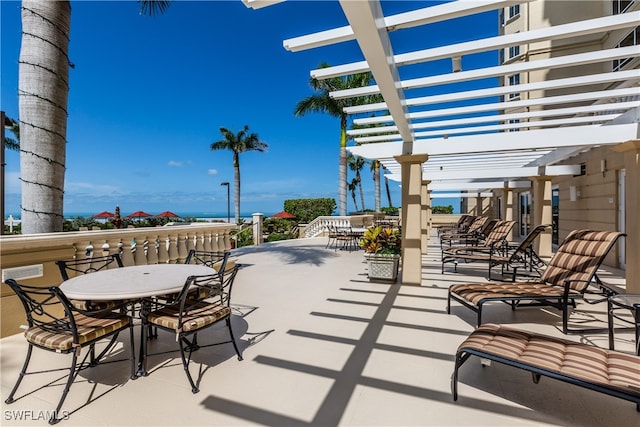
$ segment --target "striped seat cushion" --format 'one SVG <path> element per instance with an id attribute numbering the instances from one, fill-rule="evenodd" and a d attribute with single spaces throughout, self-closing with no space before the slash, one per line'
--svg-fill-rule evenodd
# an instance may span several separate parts
<path id="1" fill-rule="evenodd" d="M 525 297 L 529 296 L 533 299 L 548 298 L 562 298 L 564 290 L 560 287 L 549 286 L 548 284 L 535 282 L 508 282 L 506 283 L 478 283 L 458 284 L 450 286 L 450 293 L 458 295 L 465 300 L 477 305 L 481 300 L 489 298 L 512 298 Z M 580 294 L 576 291 L 570 291 L 571 294 Z"/>
<path id="2" fill-rule="evenodd" d="M 485 324 L 477 329 L 459 346 L 458 351 L 475 350 L 479 352 L 497 356 L 589 382 L 621 389 L 628 393 L 640 395 L 640 356 L 633 355 L 605 349 L 582 343 L 575 342 L 510 328 L 493 324 Z"/>
<path id="3" fill-rule="evenodd" d="M 113 313 L 99 318 L 85 316 L 81 314 L 75 314 L 74 317 L 78 332 L 78 343 L 80 346 L 110 334 L 125 327 L 129 326 L 131 319 L 127 316 L 117 314 Z M 63 327 L 58 324 L 51 323 L 40 326 L 35 326 L 30 328 L 25 331 L 25 336 L 27 341 L 37 346 L 53 350 L 63 351 L 67 351 L 74 347 L 73 340 L 73 336 L 70 327 Z"/>
<path id="4" fill-rule="evenodd" d="M 116 308 L 124 302 L 122 301 L 100 301 L 78 300 L 70 300 L 72 306 L 78 310 L 83 311 L 97 311 L 104 310 L 112 308 Z"/>
<path id="5" fill-rule="evenodd" d="M 215 323 L 215 322 L 231 315 L 231 311 L 228 306 L 203 302 L 198 302 L 191 307 L 187 312 L 183 314 L 183 324 L 181 329 L 179 325 L 179 320 L 180 310 L 178 305 L 169 306 L 153 312 L 147 316 L 147 321 L 156 325 L 179 332 L 186 332 L 195 331 Z"/>

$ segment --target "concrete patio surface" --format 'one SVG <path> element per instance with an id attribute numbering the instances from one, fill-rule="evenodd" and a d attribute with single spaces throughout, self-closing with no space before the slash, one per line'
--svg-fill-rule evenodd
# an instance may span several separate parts
<path id="1" fill-rule="evenodd" d="M 486 282 L 486 264 L 461 265 L 457 272 L 440 273 L 440 251 L 433 236 L 429 254 L 424 256 L 422 287 L 368 282 L 363 252 L 326 249 L 326 239 L 298 239 L 233 250 L 241 265 L 231 298 L 234 306 L 233 327 L 245 360 L 238 361 L 230 344 L 204 348 L 194 353 L 190 371 L 199 379 L 200 392 L 192 395 L 177 351 L 150 357 L 149 376 L 130 381 L 128 361 L 116 361 L 80 372 L 62 408 L 69 416 L 61 426 L 217 426 L 250 425 L 289 426 L 508 426 L 531 425 L 593 426 L 640 426 L 640 416 L 633 403 L 546 378 L 534 385 L 530 373 L 495 363 L 483 368 L 478 358 L 472 358 L 460 369 L 459 400 L 454 403 L 449 386 L 457 347 L 474 328 L 476 314 L 454 302 L 451 315 L 446 313 L 447 286 L 456 282 Z M 2 425 L 46 425 L 46 412 L 54 409 L 62 389 L 59 371 L 25 378 L 13 405 L 2 404 Z M 608 345 L 606 333 L 564 336 L 559 330 L 561 314 L 553 308 L 523 308 L 513 311 L 502 303 L 485 309 L 484 322 L 506 324 L 604 347 Z M 1 393 L 4 402 L 16 379 L 28 345 L 21 334 L 1 339 Z M 580 303 L 572 316 L 572 324 L 606 326 L 604 304 L 592 306 Z M 70 357 L 34 350 L 32 368 L 43 369 L 67 366 Z M 177 348 L 173 334 L 159 332 L 160 338 L 149 343 L 151 353 Z M 227 338 L 226 328 L 221 324 L 198 335 L 201 344 Z M 632 353 L 635 341 L 631 332 L 616 333 L 616 349 Z M 606 270 L 599 273 L 604 282 L 625 286 L 618 272 Z M 124 335 L 112 361 L 130 354 Z"/>

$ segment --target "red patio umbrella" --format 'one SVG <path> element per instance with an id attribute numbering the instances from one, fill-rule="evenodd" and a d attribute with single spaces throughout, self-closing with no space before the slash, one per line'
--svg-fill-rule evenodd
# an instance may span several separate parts
<path id="1" fill-rule="evenodd" d="M 170 211 L 165 211 L 163 212 L 158 214 L 154 216 L 156 217 L 161 218 L 180 218 L 180 216 Z"/>
<path id="2" fill-rule="evenodd" d="M 151 217 L 152 215 L 143 211 L 137 211 L 125 216 L 128 218 L 136 218 L 138 219 L 146 217 Z"/>
<path id="3" fill-rule="evenodd" d="M 99 219 L 106 218 L 111 218 L 115 216 L 115 214 L 107 211 L 102 211 L 104 212 L 101 212 L 92 216 L 92 218 L 101 218 Z"/>
<path id="4" fill-rule="evenodd" d="M 293 219 L 297 218 L 296 217 L 296 216 L 287 212 L 283 211 L 281 211 L 271 216 L 271 218 Z"/>

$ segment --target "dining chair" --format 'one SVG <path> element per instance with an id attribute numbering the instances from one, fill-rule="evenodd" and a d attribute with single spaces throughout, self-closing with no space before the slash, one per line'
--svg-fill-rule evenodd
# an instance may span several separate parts
<path id="1" fill-rule="evenodd" d="M 230 251 L 219 252 L 209 251 L 198 251 L 194 249 L 191 249 L 188 254 L 185 260 L 185 264 L 193 264 L 204 265 L 212 268 L 223 275 L 227 269 L 227 265 L 230 255 Z"/>
<path id="2" fill-rule="evenodd" d="M 231 322 L 231 308 L 230 304 L 232 288 L 239 266 L 235 265 L 221 278 L 219 273 L 201 276 L 192 276 L 187 279 L 176 302 L 164 304 L 159 308 L 147 313 L 142 317 L 145 324 L 155 326 L 159 329 L 175 334 L 181 355 L 182 363 L 193 393 L 197 393 L 199 389 L 189 370 L 189 363 L 193 352 L 205 347 L 227 343 L 232 343 L 239 361 L 243 359 L 234 337 Z M 224 320 L 231 338 L 227 341 L 201 345 L 197 341 L 199 331 L 211 327 Z M 141 345 L 143 345 L 143 372 L 147 372 L 146 366 L 149 355 L 147 341 L 143 339 Z"/>
<path id="3" fill-rule="evenodd" d="M 130 316 L 114 312 L 110 309 L 94 311 L 84 311 L 76 309 L 57 286 L 43 287 L 29 286 L 20 284 L 13 279 L 9 279 L 4 282 L 13 290 L 21 302 L 26 313 L 27 328 L 24 334 L 29 345 L 24 363 L 18 378 L 5 403 L 9 404 L 15 401 L 14 397 L 22 381 L 26 375 L 50 372 L 52 371 L 27 371 L 34 347 L 56 353 L 73 355 L 66 383 L 58 403 L 49 420 L 49 424 L 54 424 L 60 421 L 60 410 L 71 387 L 79 372 L 87 368 L 96 366 L 113 348 L 117 341 L 118 333 L 129 328 L 130 338 L 130 349 L 131 379 L 136 379 L 135 368 L 133 322 Z M 110 341 L 97 357 L 93 356 L 96 343 L 111 336 Z M 79 361 L 83 347 L 91 350 Z M 67 367 L 53 370 L 66 370 Z M 87 360 L 91 353 L 91 358 Z"/>
<path id="4" fill-rule="evenodd" d="M 61 260 L 54 261 L 59 269 L 62 280 L 65 281 L 78 275 L 87 274 L 113 268 L 123 268 L 123 262 L 118 254 L 109 254 L 111 255 Z M 110 308 L 114 309 L 119 308 L 127 304 L 127 301 L 97 301 L 71 300 L 71 302 L 78 310 L 100 310 Z"/>

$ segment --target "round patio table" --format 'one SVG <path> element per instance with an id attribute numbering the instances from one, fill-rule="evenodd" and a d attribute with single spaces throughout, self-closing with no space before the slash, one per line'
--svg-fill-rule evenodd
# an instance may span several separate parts
<path id="1" fill-rule="evenodd" d="M 184 286 L 188 277 L 205 275 L 218 274 L 214 269 L 206 266 L 194 264 L 154 264 L 117 268 L 99 271 L 74 277 L 63 282 L 60 287 L 67 298 L 72 299 L 97 301 L 102 300 L 139 300 L 141 306 L 140 313 L 148 312 L 150 303 L 146 298 L 180 292 Z M 147 376 L 144 365 L 146 342 L 144 323 L 141 328 L 140 348 L 136 376 Z"/>

